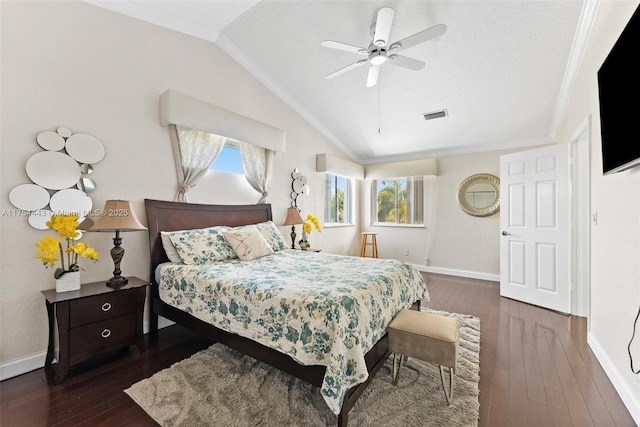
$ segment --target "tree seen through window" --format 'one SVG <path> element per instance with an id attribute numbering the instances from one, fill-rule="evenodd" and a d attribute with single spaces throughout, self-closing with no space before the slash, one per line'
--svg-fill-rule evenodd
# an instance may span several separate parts
<path id="1" fill-rule="evenodd" d="M 374 222 L 383 223 L 410 224 L 423 224 L 423 181 L 422 177 L 409 177 L 407 178 L 402 178 L 379 180 L 373 180 L 373 188 L 375 200 L 374 206 L 376 210 L 374 214 Z"/>
<path id="2" fill-rule="evenodd" d="M 351 223 L 351 183 L 349 178 L 339 176 L 330 174 L 326 174 L 325 181 L 325 193 L 326 197 L 325 204 L 325 223 Z"/>

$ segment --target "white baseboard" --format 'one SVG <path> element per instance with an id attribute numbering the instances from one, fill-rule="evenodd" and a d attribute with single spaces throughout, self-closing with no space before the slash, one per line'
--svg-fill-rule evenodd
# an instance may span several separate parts
<path id="1" fill-rule="evenodd" d="M 159 316 L 159 320 L 158 324 L 160 329 L 170 326 L 175 324 L 175 322 L 169 320 L 163 317 Z M 144 330 L 147 334 L 149 330 L 148 322 L 145 322 L 144 326 Z"/>
<path id="2" fill-rule="evenodd" d="M 640 397 L 634 395 L 634 393 L 626 383 L 618 370 L 613 364 L 595 337 L 590 332 L 587 336 L 587 342 L 589 346 L 598 360 L 615 389 L 617 391 L 636 424 L 640 425 Z"/>
<path id="3" fill-rule="evenodd" d="M 42 352 L 20 359 L 6 363 L 0 365 L 0 381 L 2 381 L 19 375 L 44 367 L 46 356 L 46 352 Z"/>
<path id="4" fill-rule="evenodd" d="M 462 277 L 491 281 L 497 282 L 501 281 L 499 275 L 487 273 L 462 270 L 458 270 L 439 267 L 428 266 L 418 265 L 414 265 L 419 271 L 424 272 L 446 275 Z"/>
<path id="5" fill-rule="evenodd" d="M 43 368 L 46 360 L 46 350 L 45 352 L 39 353 L 23 358 L 6 363 L 0 365 L 0 381 L 15 377 L 40 368 Z M 175 324 L 175 323 L 162 317 L 159 317 L 159 329 Z M 143 325 L 143 330 L 145 334 L 149 332 L 149 322 L 145 321 Z M 56 349 L 56 355 L 57 353 L 57 347 Z"/>

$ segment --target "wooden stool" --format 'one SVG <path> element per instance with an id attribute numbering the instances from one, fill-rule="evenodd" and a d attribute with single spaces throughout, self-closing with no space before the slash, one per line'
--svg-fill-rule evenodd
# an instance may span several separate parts
<path id="1" fill-rule="evenodd" d="M 457 359 L 457 354 L 459 335 L 458 318 L 420 311 L 403 309 L 397 314 L 388 327 L 389 350 L 394 353 L 393 364 L 393 385 L 397 384 L 404 357 L 413 357 L 439 366 L 441 379 L 448 406 L 450 405 L 453 394 L 454 378 Z M 445 382 L 444 367 L 449 368 L 449 383 L 448 392 Z M 399 363 L 396 368 L 396 355 L 399 355 Z"/>
<path id="2" fill-rule="evenodd" d="M 360 256 L 365 258 L 366 254 L 367 245 L 372 247 L 372 253 L 371 258 L 378 258 L 377 241 L 376 239 L 377 233 L 373 232 L 362 232 L 362 236 Z M 367 241 L 369 236 L 371 236 L 371 242 Z"/>

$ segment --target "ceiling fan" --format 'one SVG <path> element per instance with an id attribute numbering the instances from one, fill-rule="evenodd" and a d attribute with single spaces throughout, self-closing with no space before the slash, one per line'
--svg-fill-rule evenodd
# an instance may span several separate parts
<path id="1" fill-rule="evenodd" d="M 389 36 L 394 14 L 393 8 L 385 7 L 378 10 L 376 21 L 371 28 L 373 39 L 368 48 L 364 48 L 344 43 L 328 40 L 323 41 L 321 45 L 325 47 L 354 53 L 367 57 L 327 75 L 326 79 L 330 79 L 367 63 L 370 64 L 367 81 L 367 87 L 373 87 L 377 82 L 380 68 L 383 64 L 387 63 L 417 71 L 425 66 L 425 62 L 396 54 L 401 51 L 439 36 L 446 32 L 446 25 L 439 24 L 402 39 L 393 43 L 389 43 Z"/>

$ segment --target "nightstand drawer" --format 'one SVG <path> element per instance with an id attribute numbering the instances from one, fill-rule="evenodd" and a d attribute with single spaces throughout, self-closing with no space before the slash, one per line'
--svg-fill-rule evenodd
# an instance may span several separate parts
<path id="1" fill-rule="evenodd" d="M 132 313 L 136 313 L 136 293 L 134 289 L 120 292 L 101 294 L 94 296 L 71 301 L 70 306 L 70 327 L 72 328 Z"/>
<path id="2" fill-rule="evenodd" d="M 136 337 L 136 313 L 131 314 L 71 329 L 70 334 L 70 364 L 77 363 L 95 354 L 126 346 L 134 342 Z"/>

